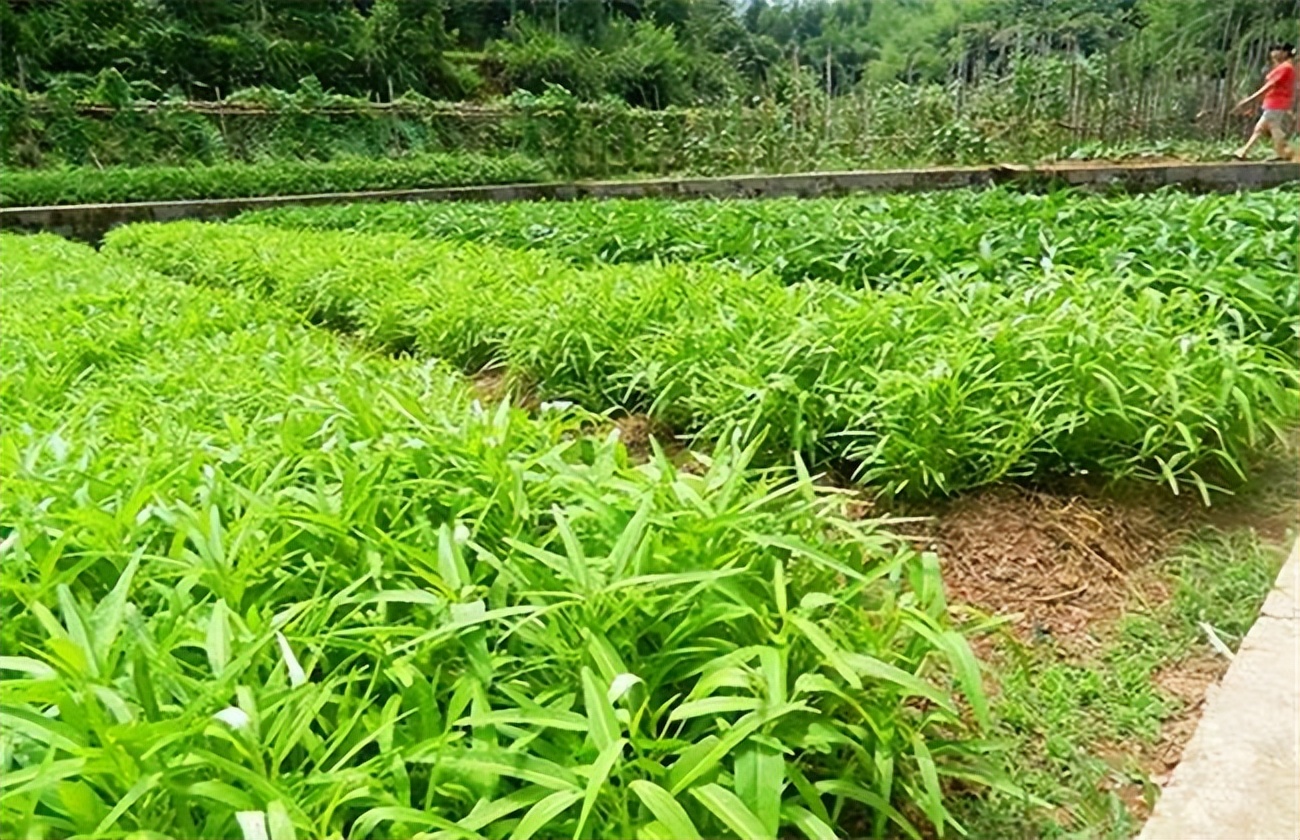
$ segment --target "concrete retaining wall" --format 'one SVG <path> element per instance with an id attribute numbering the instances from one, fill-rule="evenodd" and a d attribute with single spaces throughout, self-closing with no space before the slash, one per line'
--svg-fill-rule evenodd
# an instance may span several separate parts
<path id="1" fill-rule="evenodd" d="M 0 228 L 51 232 L 96 242 L 108 229 L 127 223 L 184 219 L 227 219 L 245 211 L 285 206 L 348 203 L 366 201 L 473 201 L 570 200 L 586 198 L 754 198 L 835 196 L 858 192 L 916 192 L 1017 183 L 1034 190 L 1063 185 L 1092 189 L 1143 191 L 1168 186 L 1200 191 L 1228 191 L 1269 188 L 1300 181 L 1300 162 L 1233 163 L 1063 164 L 1037 167 L 1007 166 L 876 171 L 861 171 L 602 182 L 552 183 L 341 193 L 250 198 L 37 207 L 0 208 Z"/>
<path id="2" fill-rule="evenodd" d="M 1208 692 L 1205 712 L 1138 840 L 1295 840 L 1300 837 L 1300 546 L 1298 542 L 1221 684 Z"/>

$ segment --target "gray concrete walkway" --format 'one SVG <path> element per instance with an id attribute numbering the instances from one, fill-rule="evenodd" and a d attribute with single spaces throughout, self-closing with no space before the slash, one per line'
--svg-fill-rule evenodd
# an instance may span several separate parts
<path id="1" fill-rule="evenodd" d="M 1298 541 L 1258 619 L 1241 645 L 1221 685 L 1211 688 L 1203 718 L 1138 840 L 1297 840 L 1300 836 L 1300 545 Z"/>
<path id="2" fill-rule="evenodd" d="M 111 228 L 127 223 L 184 219 L 226 219 L 245 211 L 288 206 L 334 204 L 368 201 L 473 201 L 570 200 L 590 198 L 745 198 L 810 197 L 867 192 L 916 192 L 1013 184 L 1032 189 L 1065 185 L 1083 189 L 1140 191 L 1172 186 L 1191 190 L 1232 191 L 1270 188 L 1300 181 L 1300 163 L 1288 162 L 1066 162 L 1033 166 L 1005 165 L 873 171 L 854 171 L 591 182 L 522 184 L 223 199 L 34 207 L 0 207 L 0 229 L 47 231 L 94 242 Z"/>

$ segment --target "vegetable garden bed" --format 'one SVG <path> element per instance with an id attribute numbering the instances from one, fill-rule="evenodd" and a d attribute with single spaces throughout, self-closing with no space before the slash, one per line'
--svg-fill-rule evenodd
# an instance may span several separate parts
<path id="1" fill-rule="evenodd" d="M 72 167 L 38 170 L 5 169 L 0 176 L 0 207 L 42 206 L 232 198 L 393 189 L 412 189 L 483 184 L 520 183 L 546 180 L 544 165 L 518 155 L 494 157 L 476 154 L 427 154 L 401 159 L 344 158 L 330 161 L 280 161 L 254 164 L 220 163 L 208 166 Z"/>
<path id="2" fill-rule="evenodd" d="M 991 192 L 914 198 L 696 204 L 374 207 L 263 215 L 232 224 L 137 225 L 112 232 L 100 253 L 48 236 L 0 236 L 11 322 L 2 337 L 0 660 L 3 713 L 0 822 L 4 834 L 238 836 L 432 837 L 949 836 L 1129 836 L 1217 664 L 1201 625 L 1230 645 L 1242 636 L 1279 560 L 1273 546 L 1293 524 L 1295 483 L 1276 480 L 1300 418 L 1293 275 L 1296 232 L 1290 195 L 1092 197 Z"/>

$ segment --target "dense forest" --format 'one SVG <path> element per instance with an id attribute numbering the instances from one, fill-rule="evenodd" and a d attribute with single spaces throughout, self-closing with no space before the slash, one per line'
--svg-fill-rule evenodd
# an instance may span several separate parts
<path id="1" fill-rule="evenodd" d="M 387 102 L 409 93 L 440 100 L 486 100 L 518 90 L 540 93 L 557 84 L 583 100 L 616 98 L 638 107 L 661 108 L 756 96 L 781 98 L 802 81 L 840 95 L 866 82 L 969 82 L 1003 73 L 1024 55 L 1105 56 L 1141 76 L 1174 66 L 1198 76 L 1229 73 L 1245 56 L 1255 60 L 1264 41 L 1295 38 L 1300 0 L 201 0 L 7 0 L 0 4 L 1 82 L 22 91 L 90 90 L 108 67 L 117 69 L 139 99 L 217 100 L 241 89 L 261 87 L 292 91 L 310 76 L 325 91 Z"/>
<path id="2" fill-rule="evenodd" d="M 604 177 L 629 173 L 710 174 L 1148 154 L 1216 156 L 1250 127 L 1232 106 L 1261 80 L 1270 41 L 1299 40 L 1300 0 L 3 0 L 0 8 L 0 167 L 191 165 L 197 163 L 396 158 L 432 153 L 522 154 L 559 176 Z"/>

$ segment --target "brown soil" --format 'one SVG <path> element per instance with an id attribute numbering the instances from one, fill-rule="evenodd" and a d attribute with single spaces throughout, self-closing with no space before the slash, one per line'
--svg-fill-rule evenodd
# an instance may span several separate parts
<path id="1" fill-rule="evenodd" d="M 1217 684 L 1227 670 L 1229 662 L 1221 656 L 1204 654 L 1170 664 L 1154 675 L 1153 680 L 1162 690 L 1178 698 L 1182 704 L 1180 712 L 1164 722 L 1159 742 L 1143 755 L 1143 764 L 1148 768 L 1154 782 L 1163 786 L 1180 759 L 1183 749 L 1194 731 L 1205 704 L 1210 686 Z"/>
<path id="2" fill-rule="evenodd" d="M 1005 485 L 973 492 L 925 512 L 930 518 L 911 527 L 917 547 L 938 553 L 951 600 L 1008 619 L 1012 635 L 1022 641 L 1050 641 L 1061 656 L 1084 658 L 1099 649 L 1102 639 L 1127 607 L 1159 604 L 1169 597 L 1169 582 L 1156 565 L 1193 529 L 1207 525 L 1226 530 L 1252 528 L 1266 544 L 1284 545 L 1296 526 L 1297 477 L 1288 463 L 1277 475 L 1263 475 L 1261 485 L 1271 491 L 1264 501 L 1257 496 L 1242 501 L 1221 498 L 1209 509 L 1196 498 L 1176 498 L 1156 487 L 1110 495 L 1083 487 L 1072 493 L 1052 493 Z M 1139 822 L 1148 816 L 1158 786 L 1166 783 L 1196 727 L 1209 689 L 1227 672 L 1227 659 L 1205 652 L 1166 665 L 1151 678 L 1160 689 L 1179 700 L 1179 711 L 1163 723 L 1159 739 L 1151 746 L 1137 743 L 1097 744 L 1094 752 L 1116 768 L 1110 788 Z M 996 637 L 973 640 L 979 657 L 996 661 L 1004 653 Z"/>
<path id="3" fill-rule="evenodd" d="M 620 417 L 613 420 L 632 463 L 640 464 L 649 461 L 653 453 L 652 441 L 657 442 L 670 461 L 681 471 L 694 474 L 701 474 L 704 468 L 703 464 L 695 458 L 680 438 L 674 435 L 671 430 L 645 414 L 633 414 Z"/>
<path id="4" fill-rule="evenodd" d="M 1122 500 L 1082 495 L 1058 495 L 1012 486 L 999 486 L 966 494 L 934 512 L 934 518 L 917 526 L 919 547 L 938 553 L 952 602 L 970 604 L 993 615 L 1007 617 L 1017 635 L 1024 639 L 1050 637 L 1069 646 L 1087 645 L 1094 626 L 1118 614 L 1135 594 L 1140 602 L 1161 595 L 1154 577 L 1138 572 L 1150 561 L 1164 555 L 1193 520 L 1194 510 L 1189 503 L 1151 493 L 1148 497 Z"/>
<path id="5" fill-rule="evenodd" d="M 540 403 L 533 389 L 520 384 L 509 377 L 505 368 L 489 368 L 471 376 L 470 381 L 475 394 L 480 401 L 489 405 L 496 405 L 508 398 L 517 406 L 525 410 L 534 411 L 539 408 Z"/>
<path id="6" fill-rule="evenodd" d="M 652 441 L 658 440 L 665 447 L 669 442 L 676 443 L 670 432 L 658 424 L 650 417 L 640 414 L 622 416 L 613 421 L 620 434 L 620 438 L 626 449 L 629 457 L 635 463 L 645 463 L 653 453 Z"/>
<path id="7" fill-rule="evenodd" d="M 1152 676 L 1153 681 L 1163 690 L 1181 702 L 1181 709 L 1163 723 L 1159 739 L 1153 745 L 1104 743 L 1094 746 L 1096 754 L 1118 771 L 1108 787 L 1122 802 L 1135 820 L 1143 821 L 1149 816 L 1154 800 L 1154 787 L 1164 787 L 1180 760 L 1184 749 L 1194 732 L 1204 708 L 1210 688 L 1220 680 L 1226 671 L 1229 663 L 1221 657 L 1206 654 L 1193 656 L 1167 666 Z"/>

